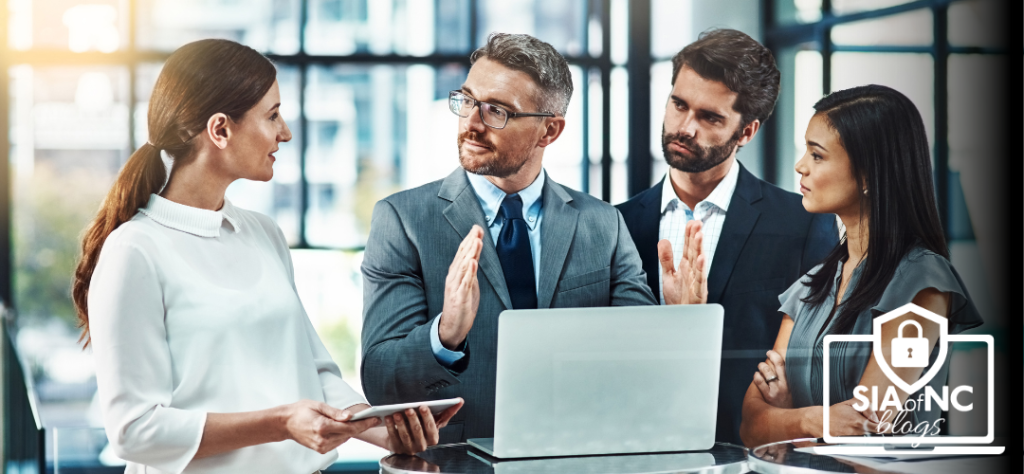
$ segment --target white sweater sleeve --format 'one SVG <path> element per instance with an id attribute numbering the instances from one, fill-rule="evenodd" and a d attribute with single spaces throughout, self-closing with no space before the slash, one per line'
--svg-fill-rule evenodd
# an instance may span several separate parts
<path id="1" fill-rule="evenodd" d="M 364 397 L 354 390 L 348 383 L 343 380 L 339 367 L 335 363 L 316 332 L 307 314 L 303 311 L 303 324 L 306 330 L 314 361 L 323 390 L 325 402 L 334 407 L 343 409 L 356 404 L 367 403 Z M 290 250 L 283 233 L 277 225 L 267 219 L 265 226 L 269 227 L 266 232 L 274 238 L 274 244 L 285 268 L 294 291 L 298 294 L 294 276 L 294 268 Z"/>
<path id="2" fill-rule="evenodd" d="M 199 448 L 206 420 L 206 412 L 170 408 L 173 386 L 172 364 L 164 320 L 163 292 L 155 269 L 146 254 L 136 246 L 108 240 L 102 251 L 91 281 L 88 302 L 90 324 L 89 328 L 95 361 L 99 401 L 104 414 L 104 425 L 109 440 L 117 456 L 128 461 L 153 467 L 163 472 L 180 473 L 187 467 Z"/>
<path id="3" fill-rule="evenodd" d="M 364 398 L 348 385 L 343 379 L 339 368 L 333 360 L 320 339 L 307 316 L 305 323 L 314 360 L 322 387 L 326 403 L 334 407 L 343 409 L 356 404 L 367 403 Z"/>

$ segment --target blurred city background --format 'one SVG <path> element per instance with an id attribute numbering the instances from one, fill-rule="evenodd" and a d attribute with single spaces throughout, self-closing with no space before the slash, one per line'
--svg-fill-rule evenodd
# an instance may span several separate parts
<path id="1" fill-rule="evenodd" d="M 911 97 L 923 115 L 932 145 L 941 211 L 954 262 L 986 321 L 980 331 L 996 335 L 1000 361 L 1008 349 L 1005 268 L 1000 249 L 1007 245 L 996 208 L 1002 180 L 993 160 L 1005 153 L 1001 79 L 1008 75 L 1002 1 L 994 0 L 734 0 L 730 2 L 683 0 L 1 0 L 0 95 L 0 151 L 7 153 L 8 167 L 0 172 L 0 252 L 0 285 L 18 361 L 5 360 L 6 371 L 19 362 L 29 381 L 50 444 L 62 429 L 69 434 L 60 448 L 66 459 L 96 463 L 106 442 L 93 431 L 76 429 L 101 426 L 93 398 L 96 386 L 90 350 L 82 350 L 68 289 L 82 234 L 124 161 L 146 138 L 148 97 L 165 57 L 179 46 L 204 37 L 231 38 L 265 53 L 278 65 L 283 115 L 296 138 L 282 145 L 271 182 L 236 182 L 227 193 L 234 204 L 274 217 L 291 244 L 300 296 L 312 321 L 349 383 L 358 388 L 362 294 L 359 267 L 373 206 L 381 197 L 444 177 L 458 165 L 455 142 L 457 118 L 446 109 L 447 91 L 460 87 L 468 69 L 468 54 L 492 32 L 528 33 L 552 44 L 569 60 L 575 85 L 564 134 L 545 154 L 545 169 L 560 183 L 617 204 L 662 178 L 666 170 L 660 147 L 661 119 L 670 88 L 671 57 L 709 26 L 740 29 L 773 48 L 782 73 L 783 90 L 775 112 L 756 139 L 739 153 L 740 161 L 755 174 L 791 191 L 797 187 L 792 164 L 804 152 L 803 135 L 815 101 L 827 92 L 869 83 L 890 85 Z M 338 466 L 374 470 L 382 451 L 349 442 Z M 957 363 L 965 367 L 979 354 L 960 350 Z M 19 436 L 11 421 L 8 413 L 4 437 Z M 952 420 L 950 430 L 967 429 L 969 422 Z"/>

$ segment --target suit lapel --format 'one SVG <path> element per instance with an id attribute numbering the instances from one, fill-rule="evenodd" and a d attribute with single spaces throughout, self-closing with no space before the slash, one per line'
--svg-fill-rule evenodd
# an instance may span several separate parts
<path id="1" fill-rule="evenodd" d="M 557 282 L 563 271 L 568 251 L 575 234 L 579 212 L 574 208 L 568 205 L 573 199 L 563 188 L 548 177 L 545 181 L 542 198 L 542 206 L 543 218 L 541 232 L 541 266 L 539 274 L 538 291 L 538 308 L 546 308 L 550 307 Z"/>
<path id="2" fill-rule="evenodd" d="M 632 230 L 637 231 L 632 236 L 636 247 L 641 258 L 643 269 L 646 273 L 648 284 L 652 290 L 656 301 L 660 301 L 660 267 L 657 250 L 659 238 L 661 215 L 661 199 L 665 178 L 660 183 L 645 191 L 640 200 L 641 209 L 640 216 L 630 216 L 625 219 L 635 219 L 640 224 L 632 226 Z"/>
<path id="3" fill-rule="evenodd" d="M 511 302 L 506 284 L 494 244 L 491 238 L 483 213 L 476 195 L 466 178 L 464 169 L 459 167 L 445 179 L 437 196 L 451 202 L 443 211 L 445 217 L 454 229 L 456 238 L 461 242 L 469 232 L 474 224 L 479 225 L 484 230 L 483 247 L 481 252 L 479 268 L 496 292 L 503 305 L 508 309 L 512 308 Z"/>
<path id="4" fill-rule="evenodd" d="M 760 184 L 757 179 L 736 161 L 736 165 L 740 166 L 739 175 L 733 197 L 729 205 L 708 278 L 708 303 L 717 303 L 721 301 L 725 286 L 729 280 L 743 247 L 761 213 L 752 204 L 761 198 Z"/>

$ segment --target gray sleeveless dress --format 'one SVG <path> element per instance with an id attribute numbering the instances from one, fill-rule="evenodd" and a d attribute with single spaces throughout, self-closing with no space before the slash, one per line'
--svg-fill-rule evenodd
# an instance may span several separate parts
<path id="1" fill-rule="evenodd" d="M 834 305 L 843 267 L 842 261 L 837 269 L 830 296 L 822 305 L 812 306 L 802 301 L 809 293 L 809 287 L 805 284 L 823 265 L 817 265 L 779 297 L 781 305 L 779 311 L 790 316 L 795 321 L 786 354 L 786 372 L 794 408 L 823 405 L 823 348 L 824 336 L 830 333 L 836 317 L 829 321 L 829 315 Z M 946 258 L 923 248 L 914 247 L 901 261 L 891 281 L 877 304 L 858 315 L 851 334 L 872 334 L 873 318 L 909 303 L 922 289 L 933 288 L 951 294 L 950 312 L 947 316 L 949 334 L 957 334 L 982 324 L 982 320 L 958 274 Z M 842 342 L 830 344 L 830 405 L 853 398 L 853 389 L 858 385 L 872 354 L 871 344 L 866 342 Z M 929 383 L 939 394 L 948 377 L 948 364 L 943 364 L 943 368 Z M 932 412 L 915 411 L 913 420 L 916 424 L 922 421 L 935 421 L 941 414 L 934 404 Z M 850 294 L 857 284 L 863 267 L 859 265 L 853 272 L 845 294 Z M 935 363 L 939 350 L 937 345 L 930 355 L 929 368 Z M 924 387 L 920 391 L 910 396 L 915 399 Z M 821 331 L 828 320 L 828 327 Z"/>

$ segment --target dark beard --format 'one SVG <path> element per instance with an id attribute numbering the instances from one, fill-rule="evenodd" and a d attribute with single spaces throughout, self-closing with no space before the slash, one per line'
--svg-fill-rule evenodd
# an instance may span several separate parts
<path id="1" fill-rule="evenodd" d="M 741 137 L 742 128 L 738 126 L 731 138 L 725 144 L 701 147 L 693 137 L 685 137 L 681 134 L 666 134 L 663 127 L 663 137 L 662 142 L 663 154 L 669 166 L 681 171 L 691 173 L 698 173 L 706 171 L 724 162 L 732 153 Z M 668 145 L 673 142 L 681 144 L 693 153 L 693 157 L 687 157 L 682 154 L 669 149 Z"/>
<path id="2" fill-rule="evenodd" d="M 498 178 L 506 178 L 515 174 L 526 164 L 529 158 L 529 154 L 500 154 L 494 151 L 494 145 L 485 140 L 474 132 L 464 132 L 458 136 L 457 140 L 458 144 L 460 163 L 465 170 L 472 173 L 485 176 L 492 176 Z M 491 148 L 492 152 L 494 156 L 492 160 L 474 167 L 464 158 L 462 153 L 463 143 L 466 139 L 470 139 Z"/>

